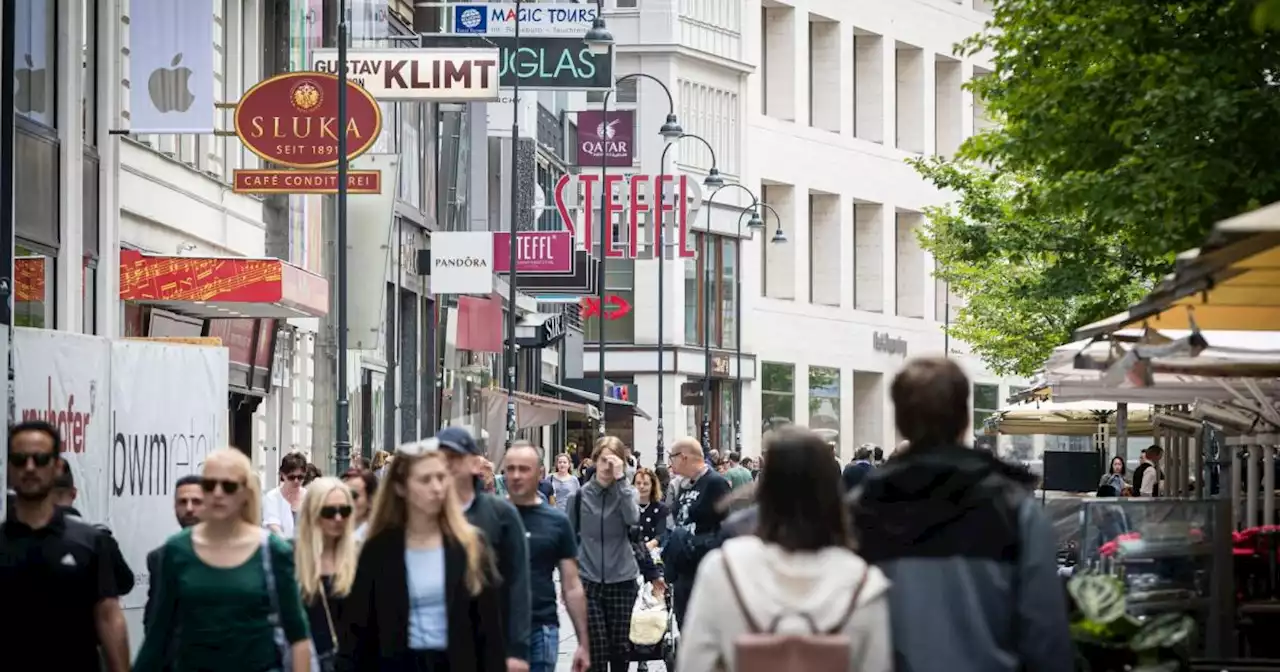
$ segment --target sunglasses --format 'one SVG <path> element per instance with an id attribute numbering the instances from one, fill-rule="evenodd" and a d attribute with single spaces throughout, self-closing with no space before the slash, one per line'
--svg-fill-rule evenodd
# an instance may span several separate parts
<path id="1" fill-rule="evenodd" d="M 305 474 L 290 474 L 283 477 L 286 480 L 293 482 L 302 482 L 305 478 Z"/>
<path id="2" fill-rule="evenodd" d="M 319 514 L 321 518 L 331 520 L 340 516 L 344 519 L 350 518 L 353 511 L 352 506 L 325 506 L 321 508 Z"/>
<path id="3" fill-rule="evenodd" d="M 221 487 L 223 493 L 229 495 L 234 495 L 243 484 L 237 481 L 214 479 L 202 479 L 201 484 L 202 490 L 207 493 L 213 493 L 217 488 Z"/>
<path id="4" fill-rule="evenodd" d="M 58 455 L 56 452 L 27 453 L 13 452 L 9 452 L 8 457 L 10 464 L 19 468 L 25 468 L 28 464 L 33 462 L 37 468 L 42 468 L 47 467 L 57 459 Z"/>

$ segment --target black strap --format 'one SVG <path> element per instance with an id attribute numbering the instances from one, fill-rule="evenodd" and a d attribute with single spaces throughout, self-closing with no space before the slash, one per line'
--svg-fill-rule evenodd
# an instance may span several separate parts
<path id="1" fill-rule="evenodd" d="M 574 521 L 574 532 L 580 543 L 581 539 L 581 523 L 582 501 L 582 489 L 581 487 L 572 495 L 574 498 L 574 512 L 575 516 Z"/>

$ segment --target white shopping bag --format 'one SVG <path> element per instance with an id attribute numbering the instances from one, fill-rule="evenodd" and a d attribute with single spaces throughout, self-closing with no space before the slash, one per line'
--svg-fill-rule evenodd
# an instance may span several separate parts
<path id="1" fill-rule="evenodd" d="M 634 645 L 649 646 L 658 644 L 663 638 L 667 631 L 668 615 L 664 600 L 654 595 L 652 583 L 645 583 L 640 589 L 634 606 L 630 624 L 630 640 Z"/>

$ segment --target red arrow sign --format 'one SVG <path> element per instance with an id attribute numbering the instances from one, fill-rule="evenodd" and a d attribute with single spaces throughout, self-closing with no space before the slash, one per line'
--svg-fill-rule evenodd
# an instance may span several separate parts
<path id="1" fill-rule="evenodd" d="M 581 316 L 584 319 L 603 315 L 603 319 L 612 321 L 622 318 L 630 312 L 632 308 L 630 304 L 619 295 L 607 295 L 604 302 L 609 306 L 608 310 L 602 311 L 600 299 L 593 297 L 584 297 L 580 300 Z"/>

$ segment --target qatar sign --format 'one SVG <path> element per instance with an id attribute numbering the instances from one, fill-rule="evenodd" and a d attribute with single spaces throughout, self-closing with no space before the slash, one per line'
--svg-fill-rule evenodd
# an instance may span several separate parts
<path id="1" fill-rule="evenodd" d="M 590 110 L 578 112 L 578 117 L 576 147 L 577 151 L 576 162 L 578 166 L 631 167 L 634 162 L 633 146 L 634 110 L 618 110 L 614 111 Z"/>
<path id="2" fill-rule="evenodd" d="M 698 180 L 685 175 L 604 175 L 584 173 L 562 176 L 555 187 L 554 200 L 565 229 L 573 233 L 576 242 L 589 251 L 601 247 L 606 258 L 657 259 L 656 252 L 660 247 L 666 250 L 666 258 L 693 258 L 697 255 L 689 239 L 689 229 L 703 203 L 702 190 Z M 601 246 L 595 239 L 600 227 L 602 196 L 604 215 L 612 225 L 608 228 L 615 233 Z M 661 214 L 663 235 L 656 235 L 656 223 Z M 665 197 L 656 198 L 661 191 Z"/>

